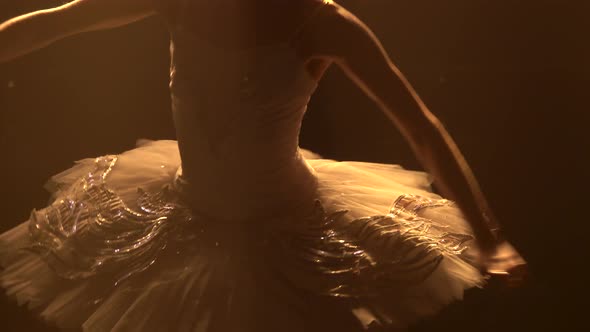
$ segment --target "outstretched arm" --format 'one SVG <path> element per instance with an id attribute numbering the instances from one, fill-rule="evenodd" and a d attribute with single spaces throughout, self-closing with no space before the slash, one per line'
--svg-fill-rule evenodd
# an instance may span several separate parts
<path id="1" fill-rule="evenodd" d="M 433 175 L 436 185 L 444 196 L 456 202 L 463 212 L 473 229 L 480 247 L 484 253 L 491 255 L 497 248 L 498 242 L 495 231 L 498 227 L 496 220 L 471 170 L 457 146 L 437 117 L 430 112 L 396 66 L 391 61 L 378 40 L 370 30 L 354 16 L 339 6 L 333 5 L 322 13 L 321 19 L 316 21 L 313 32 L 317 41 L 317 53 L 332 60 L 373 100 L 378 104 L 385 114 L 401 131 L 426 171 Z M 334 36 L 346 36 L 346 38 L 334 38 Z"/>
<path id="2" fill-rule="evenodd" d="M 77 0 L 58 7 L 38 11 L 17 17 L 0 24 L 0 62 L 8 61 L 44 47 L 56 41 L 69 36 L 84 32 L 112 28 L 128 24 L 152 15 L 155 11 L 152 0 Z"/>

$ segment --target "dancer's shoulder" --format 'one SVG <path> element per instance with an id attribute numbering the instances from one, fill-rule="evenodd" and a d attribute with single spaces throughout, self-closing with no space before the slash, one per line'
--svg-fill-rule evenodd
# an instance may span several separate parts
<path id="1" fill-rule="evenodd" d="M 347 57 L 367 47 L 375 48 L 375 46 L 380 47 L 380 42 L 371 30 L 362 20 L 342 6 L 331 0 L 313 0 L 318 4 L 304 24 L 294 39 L 295 43 L 305 45 L 301 48 L 309 50 L 310 57 L 327 57 L 339 60 Z"/>

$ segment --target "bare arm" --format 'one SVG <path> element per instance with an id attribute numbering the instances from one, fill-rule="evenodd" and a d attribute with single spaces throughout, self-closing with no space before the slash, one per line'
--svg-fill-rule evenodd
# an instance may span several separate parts
<path id="1" fill-rule="evenodd" d="M 39 11 L 17 17 L 0 24 L 0 62 L 8 61 L 44 47 L 60 39 L 76 34 L 91 31 L 112 28 L 128 24 L 149 16 L 155 13 L 152 0 L 77 0 L 58 7 Z"/>
<path id="2" fill-rule="evenodd" d="M 471 170 L 457 146 L 440 121 L 427 108 L 402 74 L 389 58 L 379 41 L 367 27 L 354 16 L 339 6 L 333 4 L 333 8 L 322 13 L 322 22 L 315 25 L 314 33 L 318 41 L 316 48 L 319 54 L 332 60 L 373 100 L 378 104 L 385 114 L 400 131 L 409 143 L 413 151 L 427 172 L 434 176 L 435 184 L 444 196 L 456 202 L 463 212 L 473 229 L 481 249 L 486 253 L 495 250 L 497 241 L 494 231 L 498 226 L 485 198 Z M 335 34 L 347 38 L 334 38 Z"/>

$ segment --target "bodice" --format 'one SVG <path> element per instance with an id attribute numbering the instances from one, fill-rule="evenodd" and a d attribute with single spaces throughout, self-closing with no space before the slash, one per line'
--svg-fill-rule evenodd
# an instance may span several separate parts
<path id="1" fill-rule="evenodd" d="M 299 152 L 298 139 L 302 120 L 309 100 L 317 85 L 292 47 L 286 42 L 240 50 L 223 50 L 199 38 L 193 33 L 179 27 L 171 31 L 171 76 L 170 87 L 172 96 L 174 120 L 182 161 L 182 178 L 194 206 L 206 214 L 229 218 L 258 216 L 275 213 L 301 205 L 311 197 L 315 188 L 315 179 L 313 172 Z"/>

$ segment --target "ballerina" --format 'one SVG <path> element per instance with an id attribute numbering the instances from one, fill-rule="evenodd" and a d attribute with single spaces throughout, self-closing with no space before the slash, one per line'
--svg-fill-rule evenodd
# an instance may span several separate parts
<path id="1" fill-rule="evenodd" d="M 140 141 L 137 148 L 122 153 L 79 160 L 75 166 L 51 178 L 48 185 L 54 199 L 50 205 L 32 213 L 30 219 L 0 236 L 0 282 L 10 295 L 39 312 L 42 317 L 64 328 L 80 327 L 89 331 L 280 331 L 363 330 L 382 327 L 402 329 L 462 297 L 465 289 L 484 286 L 487 274 L 503 275 L 509 284 L 521 280 L 526 262 L 502 236 L 496 220 L 463 156 L 439 120 L 430 112 L 384 50 L 376 36 L 358 18 L 331 0 L 238 0 L 216 1 L 192 0 L 77 0 L 62 6 L 19 16 L 0 25 L 0 62 L 9 61 L 71 35 L 122 26 L 155 15 L 162 17 L 170 30 L 172 110 L 178 141 Z M 333 64 L 342 69 L 353 82 L 373 100 L 402 133 L 446 200 L 430 191 L 430 176 L 394 165 L 327 160 L 298 147 L 298 134 L 307 104 L 326 69 Z"/>

